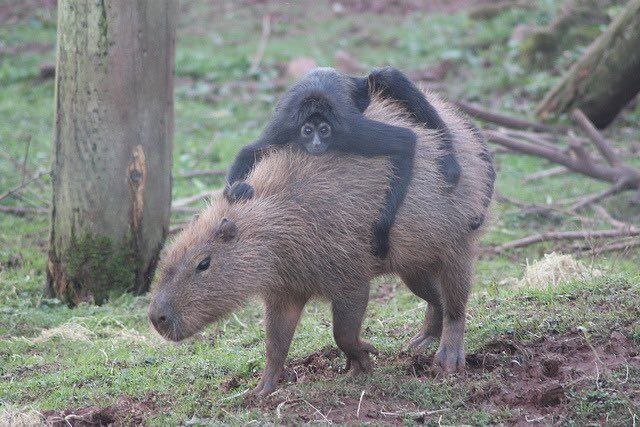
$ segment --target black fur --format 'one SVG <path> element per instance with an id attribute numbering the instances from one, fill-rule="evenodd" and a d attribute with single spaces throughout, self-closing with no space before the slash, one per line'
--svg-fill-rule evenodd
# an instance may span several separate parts
<path id="1" fill-rule="evenodd" d="M 447 153 L 439 161 L 439 168 L 448 183 L 453 187 L 458 183 L 461 173 L 461 168 L 455 156 L 453 145 L 453 137 L 449 129 L 435 108 L 428 101 L 420 90 L 399 70 L 391 67 L 387 67 L 371 72 L 367 78 L 351 77 L 355 89 L 352 96 L 357 106 L 364 112 L 370 101 L 370 93 L 380 93 L 383 97 L 399 101 L 411 113 L 416 123 L 423 125 L 427 128 L 440 131 L 441 137 L 440 147 Z"/>
<path id="2" fill-rule="evenodd" d="M 345 76 L 332 69 L 322 68 L 311 72 L 291 87 L 280 100 L 271 120 L 257 141 L 243 148 L 228 173 L 228 189 L 225 195 L 229 200 L 243 199 L 243 195 L 234 194 L 241 189 L 233 184 L 245 178 L 255 163 L 261 158 L 268 147 L 291 143 L 299 145 L 311 154 L 320 154 L 328 150 L 334 150 L 366 156 L 390 156 L 393 172 L 390 185 L 379 220 L 374 227 L 374 253 L 380 257 L 385 257 L 388 251 L 388 235 L 390 227 L 394 223 L 397 211 L 404 199 L 411 176 L 417 135 L 411 130 L 367 119 L 362 113 L 368 104 L 367 81 Z M 330 134 L 320 137 L 316 131 L 326 124 L 330 127 Z M 307 124 L 313 131 L 313 141 L 310 134 L 305 137 L 304 128 Z"/>

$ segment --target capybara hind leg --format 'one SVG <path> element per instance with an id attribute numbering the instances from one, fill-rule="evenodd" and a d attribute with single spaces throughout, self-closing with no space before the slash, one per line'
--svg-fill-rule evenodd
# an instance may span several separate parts
<path id="1" fill-rule="evenodd" d="M 425 300 L 428 304 L 423 324 L 419 332 L 407 343 L 407 347 L 412 350 L 422 350 L 438 340 L 441 335 L 443 319 L 443 315 L 438 288 L 429 276 L 425 274 L 403 277 L 404 282 L 415 295 Z"/>
<path id="2" fill-rule="evenodd" d="M 266 335 L 266 366 L 258 385 L 254 388 L 253 393 L 259 396 L 266 396 L 275 390 L 283 368 L 293 335 L 306 301 L 304 298 L 294 299 L 289 296 L 287 297 L 283 296 L 280 298 L 271 298 L 265 301 L 266 309 L 265 317 Z"/>
<path id="3" fill-rule="evenodd" d="M 361 288 L 353 291 L 347 294 L 342 294 L 338 296 L 332 301 L 333 323 L 333 330 L 334 338 L 338 346 L 345 354 L 347 359 L 346 370 L 350 370 L 354 374 L 371 371 L 373 366 L 368 353 L 378 354 L 377 350 L 369 343 L 360 339 L 360 332 L 361 326 L 368 302 L 369 288 L 368 284 Z"/>
<path id="4" fill-rule="evenodd" d="M 443 266 L 440 279 L 443 314 L 443 324 L 441 338 L 435 361 L 445 372 L 450 373 L 464 369 L 465 359 L 464 344 L 463 339 L 464 335 L 466 306 L 471 284 L 472 268 L 471 263 L 457 262 Z"/>

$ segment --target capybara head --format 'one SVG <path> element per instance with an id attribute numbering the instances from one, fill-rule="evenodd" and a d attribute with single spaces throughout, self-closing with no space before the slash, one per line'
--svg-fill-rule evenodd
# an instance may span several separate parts
<path id="1" fill-rule="evenodd" d="M 215 206 L 210 206 L 196 219 L 189 224 L 167 247 L 160 260 L 158 279 L 153 290 L 148 314 L 150 321 L 162 336 L 173 341 L 179 341 L 195 334 L 208 324 L 221 318 L 240 306 L 256 291 L 255 286 L 266 281 L 270 270 L 269 251 L 233 217 L 223 215 Z"/>

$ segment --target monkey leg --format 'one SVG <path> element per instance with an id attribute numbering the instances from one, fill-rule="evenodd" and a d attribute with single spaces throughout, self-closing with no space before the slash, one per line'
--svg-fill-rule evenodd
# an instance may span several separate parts
<path id="1" fill-rule="evenodd" d="M 364 372 L 370 372 L 373 367 L 369 354 L 378 354 L 378 351 L 369 343 L 360 339 L 360 334 L 361 326 L 367 306 L 369 294 L 369 283 L 365 286 L 350 293 L 340 295 L 332 301 L 333 321 L 333 330 L 334 338 L 338 346 L 345 354 L 347 359 L 346 370 L 351 370 L 352 374 L 358 374 Z"/>
<path id="2" fill-rule="evenodd" d="M 450 373 L 464 369 L 465 361 L 464 342 L 463 342 L 465 323 L 466 306 L 471 285 L 473 269 L 472 265 L 473 261 L 472 257 L 450 261 L 444 265 L 440 273 L 440 290 L 443 312 L 442 332 L 439 347 L 436 354 L 435 362 L 443 371 Z"/>
<path id="3" fill-rule="evenodd" d="M 304 298 L 292 299 L 291 296 L 281 296 L 277 299 L 275 296 L 265 301 L 266 307 L 265 319 L 266 333 L 266 367 L 258 384 L 253 390 L 254 395 L 265 396 L 274 391 L 283 369 L 284 363 L 286 359 L 294 332 L 305 304 L 307 300 Z"/>
<path id="4" fill-rule="evenodd" d="M 424 321 L 420 330 L 407 344 L 407 348 L 414 350 L 424 349 L 440 338 L 442 330 L 443 318 L 443 312 L 437 286 L 427 274 L 421 274 L 413 276 L 403 277 L 404 282 L 414 294 L 428 303 Z"/>

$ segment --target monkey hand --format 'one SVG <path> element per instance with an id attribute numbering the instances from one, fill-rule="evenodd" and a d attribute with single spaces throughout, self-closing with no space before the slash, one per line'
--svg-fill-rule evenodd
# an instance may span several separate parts
<path id="1" fill-rule="evenodd" d="M 251 185 L 244 181 L 237 181 L 230 184 L 227 184 L 222 194 L 229 203 L 235 203 L 239 201 L 247 200 L 253 198 L 254 194 L 254 190 Z"/>
<path id="2" fill-rule="evenodd" d="M 375 224 L 373 228 L 373 246 L 372 251 L 375 256 L 382 259 L 388 255 L 389 247 L 389 231 L 390 227 L 384 224 Z"/>

